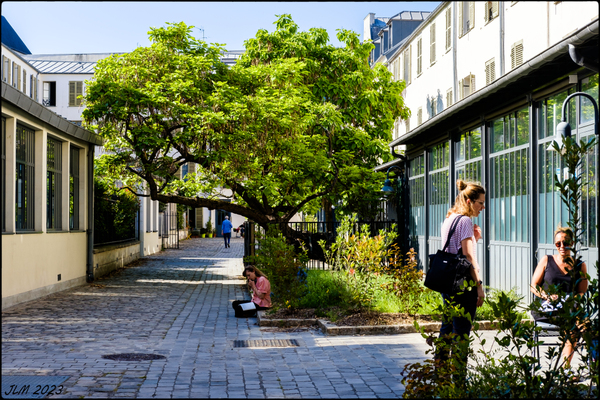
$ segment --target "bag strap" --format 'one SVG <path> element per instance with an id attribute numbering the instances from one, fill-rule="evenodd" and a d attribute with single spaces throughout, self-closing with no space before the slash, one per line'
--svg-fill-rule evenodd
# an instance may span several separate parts
<path id="1" fill-rule="evenodd" d="M 464 215 L 460 215 L 460 213 L 458 217 L 456 217 L 451 226 L 451 228 L 447 238 L 447 240 L 442 250 L 443 251 L 445 252 L 447 247 L 449 246 L 449 243 L 451 238 L 455 231 L 457 225 L 459 221 Z"/>

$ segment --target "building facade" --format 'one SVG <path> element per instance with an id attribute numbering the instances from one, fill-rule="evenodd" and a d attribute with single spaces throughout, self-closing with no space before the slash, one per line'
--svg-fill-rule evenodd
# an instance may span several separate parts
<path id="1" fill-rule="evenodd" d="M 407 81 L 403 96 L 411 112 L 410 119 L 396 121 L 390 148 L 404 156 L 377 169 L 384 171 L 395 165 L 405 167 L 408 190 L 403 194 L 409 206 L 408 227 L 412 246 L 417 250 L 421 264 L 427 270 L 427 256 L 441 248 L 441 225 L 456 195 L 455 181 L 459 178 L 481 182 L 486 188 L 486 210 L 474 221 L 483 228 L 484 235 L 477 248 L 478 259 L 483 269 L 484 283 L 495 289 L 514 290 L 529 300 L 529 284 L 536 265 L 544 255 L 554 253 L 553 232 L 558 224 L 566 225 L 568 216 L 554 185 L 555 174 L 564 175 L 559 156 L 548 147 L 554 141 L 564 99 L 571 93 L 584 92 L 598 100 L 598 4 L 594 2 L 501 2 L 443 2 L 392 52 L 382 58 L 395 78 Z M 598 170 L 598 145 L 588 157 L 581 172 L 590 182 L 581 204 L 583 222 L 582 254 L 591 275 L 597 277 L 595 264 L 598 259 L 598 198 L 595 178 Z M 578 96 L 568 102 L 568 119 L 578 140 L 592 137 L 598 120 L 588 99 Z M 589 62 L 574 62 L 582 57 Z"/>

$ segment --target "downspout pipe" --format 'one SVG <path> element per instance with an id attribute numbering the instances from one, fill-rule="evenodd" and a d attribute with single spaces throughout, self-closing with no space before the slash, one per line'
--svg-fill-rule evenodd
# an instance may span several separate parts
<path id="1" fill-rule="evenodd" d="M 86 276 L 86 281 L 91 284 L 94 280 L 93 254 L 94 244 L 94 169 L 95 147 L 94 143 L 89 143 L 87 176 L 88 188 L 88 207 L 87 211 L 88 217 L 87 242 L 87 253 Z"/>

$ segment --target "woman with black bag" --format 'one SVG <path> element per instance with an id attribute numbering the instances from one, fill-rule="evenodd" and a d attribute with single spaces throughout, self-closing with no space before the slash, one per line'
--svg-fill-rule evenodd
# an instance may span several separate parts
<path id="1" fill-rule="evenodd" d="M 476 283 L 476 290 L 467 290 L 457 293 L 442 293 L 444 305 L 448 306 L 449 302 L 465 310 L 471 317 L 471 321 L 465 317 L 443 317 L 439 337 L 444 339 L 447 345 L 445 349 L 436 349 L 435 361 L 444 361 L 448 359 L 448 348 L 451 344 L 453 334 L 457 335 L 456 340 L 467 340 L 471 330 L 471 322 L 475 316 L 476 308 L 483 305 L 485 294 L 483 290 L 481 277 L 476 254 L 476 243 L 481 237 L 481 231 L 479 227 L 473 224 L 471 218 L 479 216 L 480 212 L 485 208 L 485 190 L 480 184 L 458 180 L 457 185 L 459 192 L 456 198 L 454 206 L 449 210 L 442 226 L 442 243 L 448 242 L 447 252 L 454 254 L 462 253 L 472 265 L 467 275 Z M 455 228 L 453 235 L 447 238 L 453 224 Z M 467 357 L 466 353 L 461 356 L 466 366 Z"/>

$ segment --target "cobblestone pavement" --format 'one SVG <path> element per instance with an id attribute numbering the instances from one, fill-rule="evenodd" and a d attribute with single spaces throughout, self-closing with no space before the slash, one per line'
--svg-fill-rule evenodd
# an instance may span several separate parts
<path id="1" fill-rule="evenodd" d="M 419 334 L 360 336 L 327 336 L 317 330 L 309 329 L 292 332 L 257 326 L 255 318 L 235 319 L 231 304 L 232 300 L 249 298 L 243 286 L 242 269 L 243 239 L 232 239 L 230 248 L 224 248 L 222 239 L 185 239 L 178 250 L 166 250 L 91 285 L 82 286 L 9 308 L 2 313 L 2 375 L 45 375 L 68 376 L 62 394 L 51 396 L 57 398 L 365 398 L 400 398 L 403 392 L 400 373 L 406 363 L 422 361 L 428 348 Z M 296 339 L 299 347 L 234 348 L 234 340 L 265 340 L 270 339 Z M 122 353 L 138 353 L 164 355 L 165 359 L 149 361 L 112 361 L 101 356 Z M 485 335 L 491 339 L 496 332 L 490 332 Z"/>

